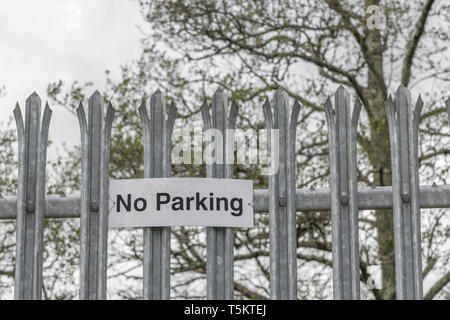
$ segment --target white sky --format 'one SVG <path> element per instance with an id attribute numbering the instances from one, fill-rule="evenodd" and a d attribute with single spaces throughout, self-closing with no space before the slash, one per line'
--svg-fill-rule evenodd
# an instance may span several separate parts
<path id="1" fill-rule="evenodd" d="M 47 97 L 45 93 L 47 84 L 62 79 L 68 86 L 73 81 L 77 80 L 81 83 L 92 81 L 95 87 L 101 91 L 105 86 L 105 70 L 110 69 L 112 78 L 119 77 L 119 66 L 139 57 L 140 51 L 139 41 L 140 35 L 137 27 L 143 20 L 140 15 L 138 2 L 131 0 L 97 0 L 93 1 L 81 0 L 0 0 L 0 86 L 6 86 L 6 96 L 0 99 L 0 121 L 6 121 L 11 115 L 17 100 L 23 109 L 27 97 L 35 90 L 40 96 L 44 107 Z M 79 132 L 78 119 L 63 108 L 50 105 L 53 111 L 49 137 L 54 143 L 48 152 L 49 159 L 56 156 L 56 148 L 66 141 L 69 145 L 79 142 Z"/>

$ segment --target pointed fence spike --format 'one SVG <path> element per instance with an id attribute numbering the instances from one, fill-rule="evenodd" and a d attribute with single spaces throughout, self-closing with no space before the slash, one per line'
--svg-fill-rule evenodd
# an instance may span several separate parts
<path id="1" fill-rule="evenodd" d="M 36 97 L 40 99 L 39 95 L 35 92 L 37 91 L 33 91 L 31 95 L 30 94 L 29 98 L 36 98 Z"/>
<path id="2" fill-rule="evenodd" d="M 41 130 L 41 140 L 44 141 L 45 139 L 45 142 L 41 142 L 41 144 L 44 143 L 46 144 L 48 139 L 48 134 L 50 122 L 52 114 L 52 111 L 48 105 L 49 104 L 46 104 L 43 115 L 42 119 Z M 45 169 L 46 168 L 42 169 L 45 170 Z"/>
<path id="3" fill-rule="evenodd" d="M 335 94 L 335 113 L 341 112 L 345 114 L 350 106 L 349 105 L 349 94 L 347 90 L 341 85 L 340 85 Z M 338 119 L 335 120 L 338 121 Z"/>
<path id="4" fill-rule="evenodd" d="M 213 100 L 215 96 L 223 96 L 224 94 L 223 90 L 221 89 L 223 88 L 220 88 L 216 89 L 216 90 L 213 95 Z"/>
<path id="5" fill-rule="evenodd" d="M 200 109 L 201 109 L 201 112 L 205 129 L 206 130 L 210 129 L 212 124 L 211 121 L 211 116 L 209 111 L 209 107 L 207 102 L 206 99 L 205 99 Z"/>
<path id="6" fill-rule="evenodd" d="M 285 91 L 283 87 L 281 86 L 279 86 L 275 92 L 275 96 L 283 94 L 284 96 Z"/>
<path id="7" fill-rule="evenodd" d="M 20 107 L 18 103 L 17 102 L 13 111 L 14 115 L 16 118 L 17 121 L 17 117 L 21 117 L 20 118 L 22 121 L 23 123 L 23 119 Z"/>
<path id="8" fill-rule="evenodd" d="M 112 102 L 108 102 L 108 106 L 106 112 L 105 118 L 104 120 L 105 124 L 105 128 L 106 132 L 110 131 L 111 129 L 112 124 L 115 112 L 116 112 L 111 103 Z"/>
<path id="9" fill-rule="evenodd" d="M 103 98 L 99 91 L 98 90 L 94 90 L 96 91 L 89 97 L 88 102 L 88 115 L 92 113 L 93 112 L 99 112 L 95 109 L 99 109 L 102 115 L 103 115 L 104 110 L 103 109 Z M 92 107 L 92 111 L 91 109 Z"/>
<path id="10" fill-rule="evenodd" d="M 288 114 L 288 109 L 289 109 L 287 104 L 288 102 L 288 96 L 286 91 L 281 87 L 280 87 L 275 91 L 273 102 L 274 100 L 273 106 L 274 110 L 273 115 L 274 113 L 274 128 L 279 128 L 277 122 L 278 115 L 281 111 L 281 113 L 287 112 L 285 113 Z M 281 108 L 285 109 L 284 112 Z"/>
<path id="11" fill-rule="evenodd" d="M 334 110 L 335 114 L 342 113 L 346 114 L 347 113 L 350 106 L 349 102 L 350 97 L 348 92 L 341 84 L 336 91 L 335 94 L 335 101 Z M 340 120 L 336 118 L 336 123 Z"/>
<path id="12" fill-rule="evenodd" d="M 141 121 L 144 127 L 143 126 L 144 131 L 146 129 L 148 129 L 149 121 L 149 116 L 146 103 L 146 100 L 143 98 L 141 101 L 141 103 L 138 108 L 138 112 L 140 116 Z"/>
<path id="13" fill-rule="evenodd" d="M 291 117 L 289 122 L 290 130 L 292 130 L 292 134 L 295 134 L 297 125 L 297 123 L 301 107 L 297 100 L 294 100 L 294 102 L 291 113 Z"/>
<path id="14" fill-rule="evenodd" d="M 33 92 L 26 100 L 26 108 L 38 109 L 39 111 L 36 112 L 40 113 L 41 101 L 40 97 L 39 96 L 36 92 Z"/>
<path id="15" fill-rule="evenodd" d="M 335 94 L 346 94 L 347 92 L 347 91 L 344 87 L 343 85 L 339 85 L 339 86 L 336 91 Z"/>
<path id="16" fill-rule="evenodd" d="M 224 93 L 221 89 L 218 89 L 214 94 L 212 98 L 212 120 L 214 123 L 215 119 L 214 120 L 216 112 L 222 113 L 225 115 L 227 112 L 227 98 Z M 224 122 L 226 118 L 224 115 Z"/>
<path id="17" fill-rule="evenodd" d="M 390 94 L 388 98 L 385 102 L 385 107 L 386 113 L 388 117 L 388 122 L 395 121 L 395 115 L 396 111 L 395 106 L 392 98 Z"/>
<path id="18" fill-rule="evenodd" d="M 449 126 L 450 124 L 450 97 L 446 100 L 445 105 L 446 103 L 446 108 L 449 121 Z"/>
<path id="19" fill-rule="evenodd" d="M 421 96 L 421 94 L 419 94 L 416 105 L 418 104 L 422 104 L 423 106 L 423 100 Z"/>
<path id="20" fill-rule="evenodd" d="M 170 141 L 173 131 L 176 117 L 178 113 L 178 110 L 174 102 L 172 101 L 169 108 L 169 112 L 167 118 L 167 123 L 168 137 L 169 141 Z"/>
<path id="21" fill-rule="evenodd" d="M 142 98 L 140 103 L 138 107 L 138 109 L 141 108 L 145 108 L 146 106 L 146 99 L 144 98 Z"/>
<path id="22" fill-rule="evenodd" d="M 416 103 L 415 110 L 416 113 L 420 114 L 422 110 L 424 104 L 422 99 L 421 96 L 422 95 L 419 95 Z"/>
<path id="23" fill-rule="evenodd" d="M 325 108 L 327 108 L 334 113 L 334 110 L 331 98 L 329 95 L 326 100 L 324 106 L 325 104 Z"/>
<path id="24" fill-rule="evenodd" d="M 269 130 L 273 128 L 273 117 L 270 105 L 269 99 L 267 97 L 262 107 L 265 120 L 268 131 Z"/>
<path id="25" fill-rule="evenodd" d="M 401 83 L 398 88 L 398 90 L 408 90 L 406 86 L 402 83 Z"/>
<path id="26" fill-rule="evenodd" d="M 209 108 L 209 106 L 207 102 L 207 99 L 205 98 L 201 106 L 201 109 L 205 109 L 208 110 Z"/>
<path id="27" fill-rule="evenodd" d="M 228 118 L 227 125 L 227 129 L 234 129 L 235 127 L 238 111 L 238 106 L 233 98 L 231 105 Z"/>
<path id="28" fill-rule="evenodd" d="M 418 134 L 420 117 L 423 107 L 423 102 L 420 95 L 419 94 L 413 113 L 413 123 L 414 129 L 413 134 L 415 139 L 417 139 Z"/>
<path id="29" fill-rule="evenodd" d="M 80 128 L 82 144 L 87 138 L 87 121 L 85 111 L 82 102 L 80 102 L 78 108 L 77 106 L 76 112 L 78 117 Z"/>
<path id="30" fill-rule="evenodd" d="M 331 100 L 330 96 L 328 96 L 324 104 L 325 108 L 326 115 L 328 115 L 330 120 L 334 120 L 335 111 L 334 111 Z"/>
<path id="31" fill-rule="evenodd" d="M 335 112 L 332 106 L 331 97 L 330 99 L 329 95 L 325 103 L 325 111 L 326 119 L 328 126 L 328 139 L 330 143 L 333 143 L 333 141 L 335 137 L 334 133 L 336 124 L 335 121 Z"/>
<path id="32" fill-rule="evenodd" d="M 98 90 L 95 90 L 93 94 L 90 96 L 88 100 L 89 102 L 93 101 L 97 101 L 99 100 L 103 102 L 103 98 L 101 94 Z M 97 103 L 95 103 L 95 105 L 100 105 Z"/>
<path id="33" fill-rule="evenodd" d="M 404 85 L 400 85 L 398 89 L 397 90 L 395 98 L 395 103 L 398 110 L 398 106 L 403 105 L 407 107 L 410 105 L 411 96 L 410 92 Z"/>
<path id="34" fill-rule="evenodd" d="M 162 92 L 158 89 L 152 95 L 150 101 L 150 114 L 151 114 L 150 118 L 152 117 L 156 109 L 161 110 L 165 110 L 164 96 L 163 96 Z"/>
<path id="35" fill-rule="evenodd" d="M 390 93 L 387 99 L 386 98 L 385 104 L 388 103 L 392 103 L 393 101 L 392 95 Z"/>
<path id="36" fill-rule="evenodd" d="M 169 109 L 169 113 L 170 113 L 170 109 L 174 109 L 177 110 L 177 108 L 174 101 L 171 101 Z"/>
<path id="37" fill-rule="evenodd" d="M 352 114 L 352 127 L 356 127 L 358 123 L 360 114 L 362 108 L 362 104 L 360 100 L 357 97 L 356 99 Z"/>
<path id="38" fill-rule="evenodd" d="M 76 109 L 77 114 L 79 109 L 83 109 L 84 112 L 84 107 L 82 103 L 81 101 Z"/>
<path id="39" fill-rule="evenodd" d="M 148 176 L 146 170 L 148 170 L 150 166 L 149 161 L 150 161 L 149 154 L 145 149 L 149 147 L 151 138 L 150 137 L 150 120 L 145 98 L 143 98 L 139 107 L 138 106 L 138 111 L 140 118 L 140 119 L 142 126 L 143 147 L 144 172 L 144 176 Z"/>
<path id="40" fill-rule="evenodd" d="M 215 129 L 217 129 L 221 130 L 226 127 L 227 115 L 227 98 L 223 92 L 223 91 L 219 90 L 218 89 L 213 96 L 212 101 L 212 113 L 211 117 L 213 126 L 215 125 Z"/>

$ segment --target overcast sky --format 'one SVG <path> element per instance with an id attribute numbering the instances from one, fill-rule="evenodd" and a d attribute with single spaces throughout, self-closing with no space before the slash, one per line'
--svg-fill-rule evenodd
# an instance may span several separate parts
<path id="1" fill-rule="evenodd" d="M 138 2 L 131 0 L 97 0 L 93 1 L 81 0 L 2 0 L 0 4 L 0 86 L 6 86 L 6 96 L 0 99 L 0 121 L 6 121 L 11 115 L 16 102 L 23 108 L 28 95 L 35 91 L 40 95 L 43 105 L 46 99 L 45 90 L 48 83 L 62 79 L 68 84 L 76 80 L 81 82 L 92 81 L 95 87 L 101 90 L 105 87 L 105 69 L 111 70 L 113 79 L 119 76 L 119 66 L 138 57 L 140 52 L 139 42 L 140 34 L 137 27 L 143 21 L 140 15 Z M 54 110 L 50 130 L 50 139 L 55 143 L 49 150 L 49 158 L 55 157 L 57 148 L 64 140 L 70 144 L 79 143 L 79 132 L 78 119 L 62 108 L 49 105 Z"/>

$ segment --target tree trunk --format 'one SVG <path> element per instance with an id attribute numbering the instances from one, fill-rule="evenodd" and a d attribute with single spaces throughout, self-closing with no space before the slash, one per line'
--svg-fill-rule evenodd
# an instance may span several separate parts
<path id="1" fill-rule="evenodd" d="M 369 30 L 364 41 L 363 50 L 370 64 L 368 74 L 368 80 L 367 87 L 364 91 L 364 95 L 369 105 L 366 107 L 371 111 L 370 124 L 370 143 L 365 147 L 374 173 L 374 182 L 376 186 L 392 186 L 391 171 L 390 146 L 389 141 L 389 130 L 384 106 L 384 102 L 387 97 L 387 89 L 384 81 L 383 64 L 383 56 L 384 48 L 382 44 L 380 34 L 378 30 Z M 392 210 L 375 210 L 378 248 L 378 256 L 381 264 L 382 280 L 382 286 L 380 292 L 383 299 L 391 299 L 395 298 L 395 269 L 394 248 L 393 217 Z"/>
<path id="2" fill-rule="evenodd" d="M 375 210 L 378 248 L 378 256 L 381 264 L 382 280 L 381 296 L 385 299 L 391 299 L 395 298 L 395 267 L 394 250 L 393 215 L 392 210 Z M 370 160 L 373 168 L 376 173 L 374 176 L 375 184 L 381 186 L 387 186 L 392 185 L 391 172 L 390 149 L 388 135 L 388 127 L 384 125 L 386 127 L 383 131 L 378 130 L 372 140 L 373 149 L 370 155 Z M 374 134 L 373 129 L 371 134 Z"/>

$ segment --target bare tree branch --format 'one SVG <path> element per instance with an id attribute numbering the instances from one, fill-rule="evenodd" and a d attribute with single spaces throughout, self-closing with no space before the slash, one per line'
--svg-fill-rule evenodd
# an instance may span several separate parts
<path id="1" fill-rule="evenodd" d="M 410 41 L 408 42 L 406 52 L 405 58 L 403 63 L 401 83 L 407 86 L 410 80 L 411 75 L 412 61 L 414 57 L 419 42 L 421 38 L 424 33 L 424 28 L 432 6 L 435 0 L 428 0 L 424 6 L 420 17 L 416 24 L 415 31 Z"/>

